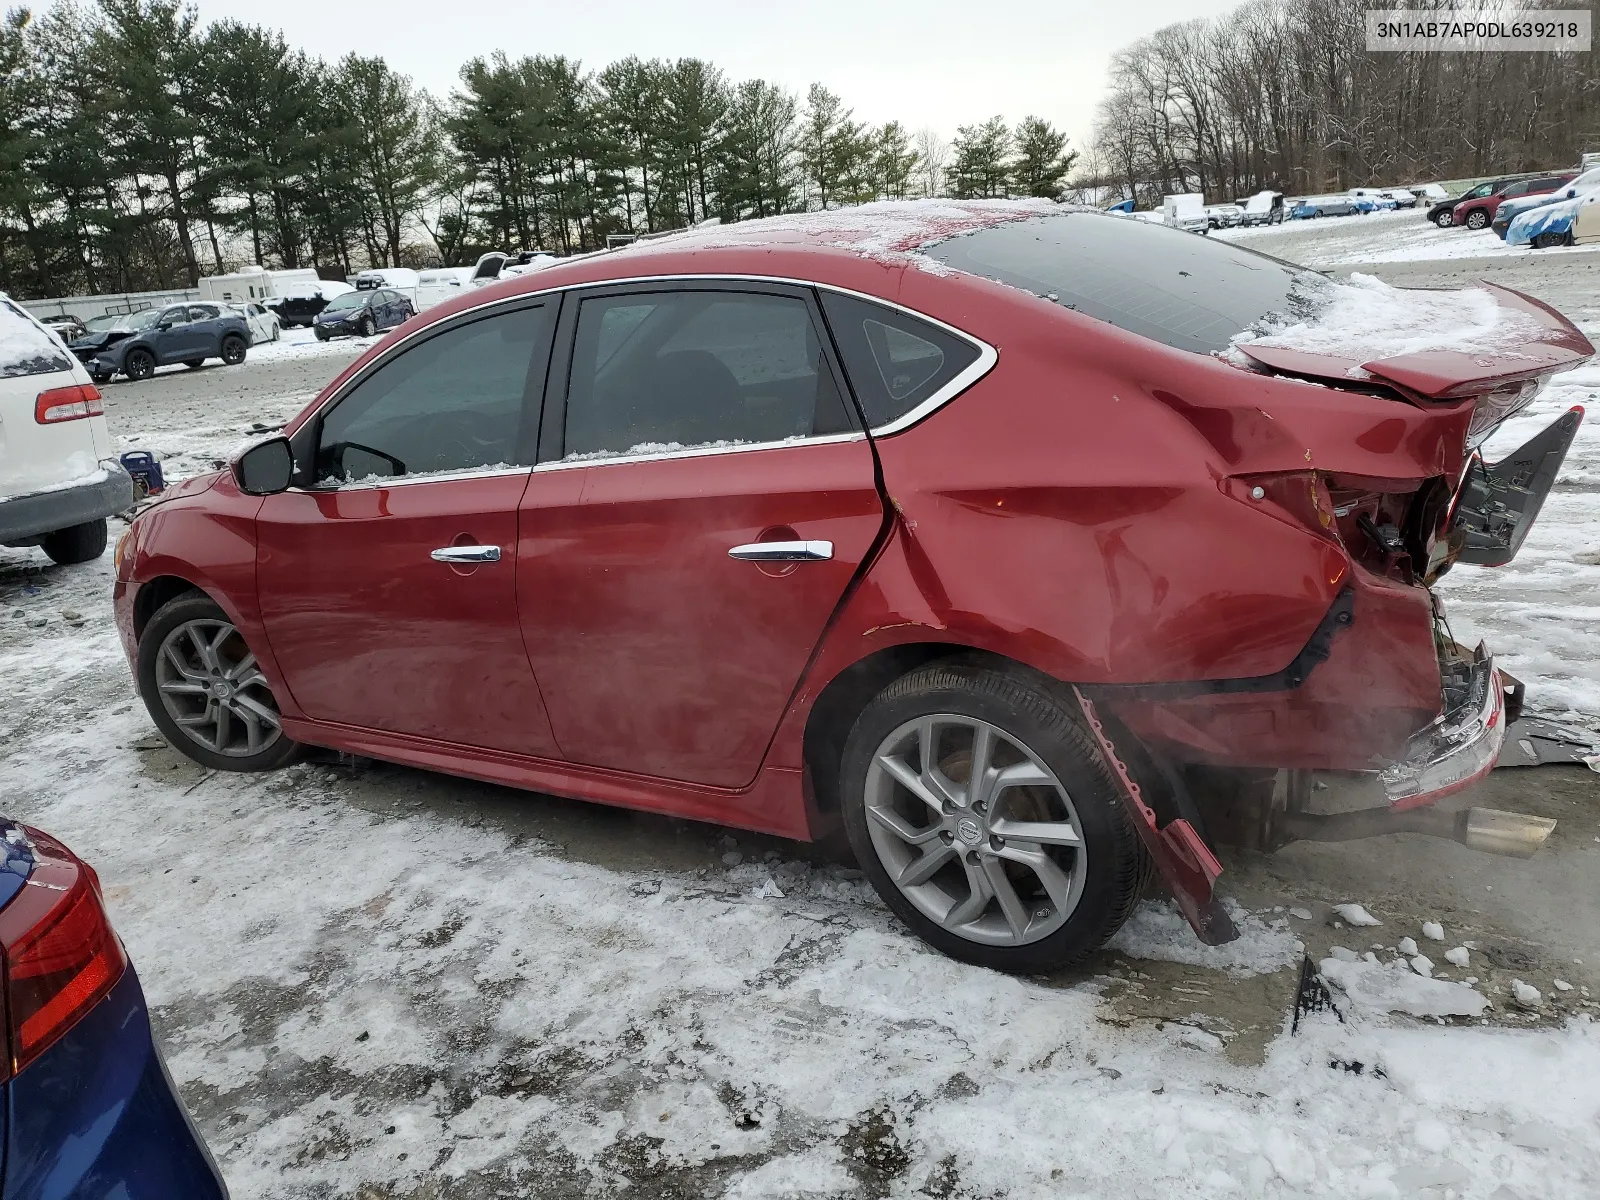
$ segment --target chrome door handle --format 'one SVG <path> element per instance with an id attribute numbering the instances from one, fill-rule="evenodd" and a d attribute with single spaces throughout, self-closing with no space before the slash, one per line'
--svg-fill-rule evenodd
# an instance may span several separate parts
<path id="1" fill-rule="evenodd" d="M 470 545 L 450 546 L 434 549 L 429 556 L 435 561 L 456 564 L 470 564 L 500 561 L 502 549 L 498 546 L 474 544 Z"/>
<path id="2" fill-rule="evenodd" d="M 833 542 L 824 540 L 799 540 L 751 543 L 733 547 L 728 552 L 730 557 L 737 560 L 759 562 L 798 562 L 831 560 L 833 556 Z"/>

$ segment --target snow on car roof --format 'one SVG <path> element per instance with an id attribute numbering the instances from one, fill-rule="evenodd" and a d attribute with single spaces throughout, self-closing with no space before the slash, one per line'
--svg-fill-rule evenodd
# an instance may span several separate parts
<path id="1" fill-rule="evenodd" d="M 1239 366 L 1255 365 L 1241 352 L 1253 348 L 1280 348 L 1368 363 L 1427 351 L 1450 351 L 1512 355 L 1530 343 L 1549 340 L 1550 326 L 1529 314 L 1501 304 L 1490 291 L 1476 287 L 1447 290 L 1397 288 L 1371 275 L 1353 273 L 1343 282 L 1307 273 L 1298 280 L 1304 305 L 1300 315 L 1279 315 L 1235 337 L 1227 357 Z M 1351 376 L 1364 374 L 1352 368 Z"/>
<path id="2" fill-rule="evenodd" d="M 28 316 L 7 297 L 0 293 L 0 378 L 9 378 L 70 369 L 70 362 L 60 341 Z"/>
<path id="3" fill-rule="evenodd" d="M 866 258 L 891 263 L 912 263 L 933 273 L 948 274 L 952 269 L 915 253 L 920 247 L 1004 223 L 1066 211 L 1098 211 L 1041 200 L 891 201 L 744 221 L 726 225 L 706 225 L 634 243 L 614 253 L 632 254 L 720 247 L 749 247 L 765 245 L 812 245 L 844 250 Z"/>

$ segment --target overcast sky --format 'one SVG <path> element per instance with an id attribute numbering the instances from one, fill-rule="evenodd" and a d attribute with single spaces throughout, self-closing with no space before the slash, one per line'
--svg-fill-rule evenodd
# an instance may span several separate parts
<path id="1" fill-rule="evenodd" d="M 351 51 L 380 56 L 442 98 L 454 87 L 461 62 L 500 49 L 509 55 L 564 54 L 593 69 L 633 53 L 645 57 L 700 56 L 719 66 L 734 80 L 761 76 L 801 94 L 815 80 L 842 95 L 858 119 L 877 123 L 897 117 L 914 130 L 927 125 L 948 136 L 959 126 L 1000 113 L 1012 122 L 1029 113 L 1054 121 L 1080 148 L 1089 133 L 1110 54 L 1134 39 L 1169 23 L 1233 8 L 1238 0 L 1145 0 L 1121 4 L 1091 0 L 802 0 L 709 4 L 680 0 L 536 0 L 532 4 L 497 0 L 198 0 L 202 22 L 228 17 L 282 28 L 289 43 L 331 60 Z"/>

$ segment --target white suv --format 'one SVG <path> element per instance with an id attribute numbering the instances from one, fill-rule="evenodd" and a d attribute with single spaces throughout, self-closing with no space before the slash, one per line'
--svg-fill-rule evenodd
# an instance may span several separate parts
<path id="1" fill-rule="evenodd" d="M 57 336 L 0 292 L 0 546 L 40 546 L 55 563 L 66 564 L 89 561 L 102 555 L 107 541 L 106 516 L 133 507 L 133 481 L 115 458 L 99 392 L 86 371 Z"/>

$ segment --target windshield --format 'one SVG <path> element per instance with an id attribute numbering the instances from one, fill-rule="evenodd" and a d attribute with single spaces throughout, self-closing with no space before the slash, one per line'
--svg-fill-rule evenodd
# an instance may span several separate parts
<path id="1" fill-rule="evenodd" d="M 1180 349 L 1209 354 L 1228 348 L 1232 338 L 1274 313 L 1290 313 L 1300 306 L 1294 284 L 1310 273 L 1304 268 L 1221 241 L 1111 215 L 1075 212 L 1004 223 L 925 248 L 923 252 L 955 269 L 1008 284 L 1128 331 Z"/>
<path id="2" fill-rule="evenodd" d="M 123 318 L 120 327 L 134 331 L 141 331 L 154 325 L 161 315 L 161 311 L 151 308 L 134 313 Z"/>
<path id="3" fill-rule="evenodd" d="M 1468 200 L 1486 197 L 1492 193 L 1495 186 L 1493 182 L 1488 182 L 1477 186 L 1462 195 L 1458 200 Z"/>
<path id="4" fill-rule="evenodd" d="M 119 314 L 108 314 L 89 319 L 85 324 L 86 330 L 90 332 L 100 332 L 110 330 L 117 327 L 124 318 Z"/>
<path id="5" fill-rule="evenodd" d="M 371 292 L 356 292 L 352 291 L 341 295 L 330 301 L 326 306 L 326 311 L 337 311 L 361 307 Z"/>

